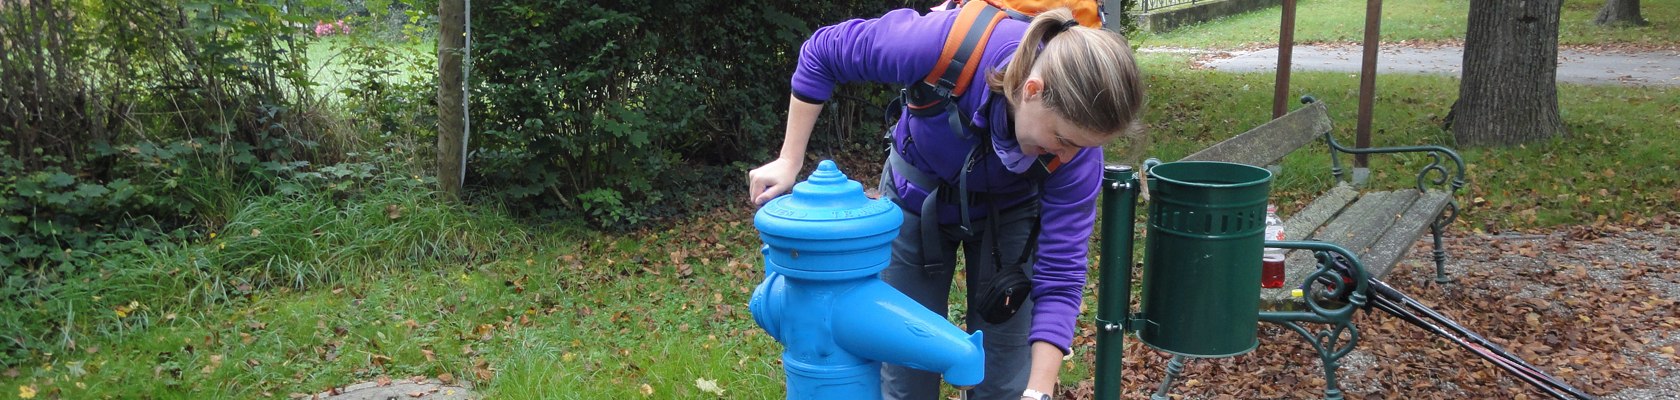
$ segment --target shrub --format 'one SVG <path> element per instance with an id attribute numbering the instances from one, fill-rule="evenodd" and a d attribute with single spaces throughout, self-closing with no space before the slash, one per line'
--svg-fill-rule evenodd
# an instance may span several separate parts
<path id="1" fill-rule="evenodd" d="M 775 2 L 618 0 L 589 2 L 493 3 L 473 9 L 472 111 L 474 156 L 468 182 L 487 188 L 488 195 L 532 213 L 570 213 L 586 215 L 599 226 L 630 227 L 670 211 L 668 200 L 691 197 L 693 187 L 717 187 L 717 182 L 696 183 L 705 168 L 724 168 L 738 162 L 758 163 L 778 145 L 789 91 L 787 76 L 792 69 L 800 42 L 816 27 L 855 15 L 878 14 L 900 2 Z M 732 171 L 724 182 L 738 182 Z"/>
<path id="2" fill-rule="evenodd" d="M 54 292 L 46 289 L 95 270 L 101 254 L 185 237 L 178 229 L 197 223 L 215 224 L 238 208 L 241 195 L 249 190 L 263 191 L 294 170 L 333 163 L 349 142 L 332 134 L 319 110 L 323 108 L 304 72 L 302 30 L 293 26 L 311 18 L 284 14 L 279 1 L 230 1 L 109 0 L 77 2 L 0 2 L 0 139 L 0 262 L 0 310 L 22 310 L 46 304 Z M 41 340 L 70 322 L 20 323 L 8 317 L 0 327 L 0 365 L 10 365 L 29 351 L 51 348 Z"/>

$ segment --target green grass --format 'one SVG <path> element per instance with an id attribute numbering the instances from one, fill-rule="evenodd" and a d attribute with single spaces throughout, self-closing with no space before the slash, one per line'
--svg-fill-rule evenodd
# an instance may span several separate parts
<path id="1" fill-rule="evenodd" d="M 38 364 L 22 366 L 19 378 L 0 378 L 7 389 L 29 387 L 51 398 L 248 398 L 318 392 L 384 376 L 448 375 L 475 383 L 492 398 L 639 398 L 644 384 L 662 398 L 700 398 L 697 380 L 713 380 L 731 396 L 780 391 L 779 347 L 752 323 L 745 301 L 761 273 L 750 224 L 743 224 L 744 212 L 720 213 L 707 227 L 586 240 L 566 226 L 527 231 L 503 218 L 442 206 L 454 221 L 489 217 L 489 224 L 473 224 L 456 238 L 470 242 L 505 242 L 491 249 L 472 250 L 474 262 L 408 261 L 403 257 L 382 257 L 340 264 L 347 269 L 330 283 L 293 292 L 290 286 L 251 292 L 248 296 L 171 311 L 146 306 L 120 320 L 139 331 L 83 337 L 76 351 L 42 356 Z M 386 223 L 344 213 L 329 213 L 345 232 Z M 295 259 L 329 260 L 329 254 L 294 249 Z M 422 250 L 424 246 L 395 240 L 404 247 Z M 197 250 L 211 250 L 219 244 L 197 244 Z M 372 234 L 370 240 L 393 240 Z"/>
<path id="2" fill-rule="evenodd" d="M 388 82 L 404 82 L 418 78 L 429 79 L 436 74 L 436 47 L 434 39 L 400 42 L 355 35 L 337 35 L 311 39 L 308 43 L 307 51 L 309 80 L 317 84 L 316 92 L 330 95 L 333 99 L 342 99 L 342 90 L 353 87 L 356 73 L 370 72 Z"/>
<path id="3" fill-rule="evenodd" d="M 1560 45 L 1617 44 L 1673 47 L 1680 46 L 1680 12 L 1680 2 L 1642 1 L 1642 14 L 1652 25 L 1636 28 L 1603 28 L 1590 23 L 1602 2 L 1569 1 L 1564 4 L 1564 12 L 1560 19 Z M 1159 34 L 1141 34 L 1133 43 L 1148 47 L 1177 47 L 1230 49 L 1251 46 L 1276 46 L 1280 33 L 1281 7 L 1271 8 L 1224 18 L 1192 27 Z M 1403 2 L 1388 1 L 1384 3 L 1381 22 L 1381 41 L 1388 43 L 1404 41 L 1440 42 L 1461 40 L 1465 37 L 1469 0 L 1420 0 Z M 1366 10 L 1366 0 L 1300 0 L 1297 10 L 1295 40 L 1298 44 L 1323 43 L 1358 43 L 1363 40 Z"/>

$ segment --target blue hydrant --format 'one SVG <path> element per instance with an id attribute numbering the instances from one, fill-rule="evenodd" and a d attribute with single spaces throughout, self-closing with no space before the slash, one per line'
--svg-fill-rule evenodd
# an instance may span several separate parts
<path id="1" fill-rule="evenodd" d="M 782 358 L 787 378 L 787 399 L 881 399 L 879 367 L 884 362 L 940 373 L 955 387 L 978 385 L 984 374 L 982 331 L 969 335 L 878 278 L 890 261 L 891 245 L 903 220 L 902 212 L 888 199 L 869 200 L 858 181 L 849 180 L 831 160 L 824 160 L 807 180 L 794 186 L 791 194 L 771 200 L 756 212 L 754 222 L 765 245 L 766 278 L 754 291 L 749 306 L 756 322 L 785 347 Z"/>

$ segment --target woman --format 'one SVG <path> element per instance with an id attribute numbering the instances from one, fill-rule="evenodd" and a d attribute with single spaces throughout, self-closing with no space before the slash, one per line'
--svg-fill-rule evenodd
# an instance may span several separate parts
<path id="1" fill-rule="evenodd" d="M 935 312 L 946 316 L 958 246 L 964 249 L 968 287 L 967 329 L 985 331 L 986 379 L 969 394 L 979 399 L 1039 398 L 1053 392 L 1063 357 L 1069 353 L 1086 277 L 1087 254 L 1103 164 L 1103 145 L 1116 139 L 1140 139 L 1139 119 L 1144 99 L 1140 76 L 1125 38 L 1115 33 L 1077 25 L 1066 9 L 1043 12 L 1029 22 L 1006 19 L 994 27 L 981 58 L 981 69 L 955 107 L 964 124 L 949 123 L 947 116 L 914 116 L 906 112 L 894 128 L 892 156 L 882 182 L 882 192 L 903 207 L 906 219 L 893 245 L 893 259 L 881 278 Z M 788 191 L 797 179 L 815 120 L 837 84 L 864 81 L 907 85 L 922 79 L 935 66 L 958 11 L 948 10 L 921 15 L 913 10 L 896 10 L 876 19 L 854 20 L 820 29 L 804 43 L 794 76 L 785 139 L 777 159 L 749 172 L 750 200 L 758 206 Z M 885 399 L 935 399 L 940 391 L 938 374 L 887 364 L 882 372 Z M 980 313 L 995 311 L 981 295 L 1011 272 L 1031 278 L 1030 296 L 1018 304 L 1021 313 L 987 320 Z"/>

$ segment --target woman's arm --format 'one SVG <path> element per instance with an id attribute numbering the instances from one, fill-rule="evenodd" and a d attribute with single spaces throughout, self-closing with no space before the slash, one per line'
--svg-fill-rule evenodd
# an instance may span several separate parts
<path id="1" fill-rule="evenodd" d="M 749 172 L 749 200 L 755 205 L 760 205 L 788 191 L 793 185 L 802 166 L 807 145 L 816 120 L 822 109 L 822 105 L 805 102 L 794 96 L 790 96 L 788 119 L 783 144 L 777 159 Z"/>
<path id="2" fill-rule="evenodd" d="M 1052 395 L 1058 381 L 1059 371 L 1062 365 L 1064 355 L 1060 348 L 1047 342 L 1039 341 L 1033 341 L 1031 347 L 1031 366 L 1027 388 Z"/>
<path id="3" fill-rule="evenodd" d="M 945 30 L 951 18 L 929 18 L 909 9 L 892 11 L 876 19 L 856 19 L 819 29 L 801 46 L 798 65 L 791 79 L 792 92 L 784 141 L 777 159 L 749 172 L 749 202 L 761 205 L 791 189 L 802 167 L 812 129 L 823 108 L 821 104 L 829 100 L 835 87 L 848 82 L 906 83 L 919 78 L 927 73 L 942 48 Z"/>

